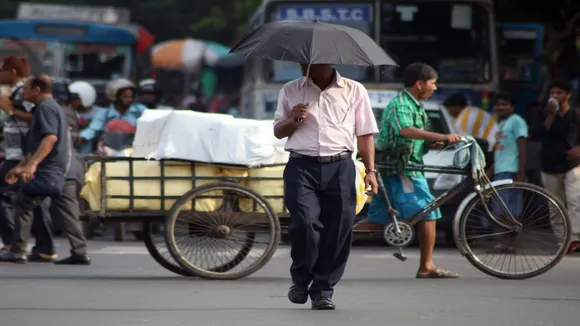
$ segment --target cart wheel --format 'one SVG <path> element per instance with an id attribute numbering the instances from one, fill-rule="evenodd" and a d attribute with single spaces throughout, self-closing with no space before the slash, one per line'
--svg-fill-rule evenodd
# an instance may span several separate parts
<path id="1" fill-rule="evenodd" d="M 154 234 L 154 227 L 157 223 L 147 222 L 143 222 L 143 240 L 148 251 L 154 260 L 166 269 L 176 274 L 183 276 L 195 276 L 195 275 L 180 267 L 174 260 L 168 250 L 162 234 Z M 159 223 L 162 227 L 162 223 Z"/>
<path id="2" fill-rule="evenodd" d="M 270 260 L 276 249 L 280 239 L 280 223 L 271 206 L 263 197 L 245 186 L 228 182 L 208 184 L 195 188 L 184 195 L 174 204 L 165 222 L 165 231 L 168 250 L 181 267 L 201 277 L 211 279 L 239 279 L 252 274 L 261 268 Z"/>

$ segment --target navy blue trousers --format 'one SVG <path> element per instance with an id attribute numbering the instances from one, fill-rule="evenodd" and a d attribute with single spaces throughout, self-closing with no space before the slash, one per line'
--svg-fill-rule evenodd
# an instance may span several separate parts
<path id="1" fill-rule="evenodd" d="M 334 292 L 333 288 L 340 280 L 344 273 L 347 261 L 349 257 L 352 241 L 352 228 L 355 222 L 356 208 L 356 190 L 355 186 L 356 170 L 353 160 L 349 159 L 328 163 L 322 163 L 306 158 L 290 158 L 284 172 L 285 192 L 285 203 L 290 213 L 289 234 L 292 263 L 290 270 L 291 276 L 294 284 L 303 288 L 308 288 L 311 298 L 322 297 L 331 298 Z"/>
<path id="2" fill-rule="evenodd" d="M 43 218 L 34 213 L 35 209 L 42 205 L 50 205 L 47 198 L 57 198 L 61 196 L 64 187 L 65 179 L 64 173 L 50 171 L 46 171 L 39 169 L 35 174 L 33 179 L 27 183 L 20 182 L 15 185 L 17 191 L 15 199 L 15 204 L 14 215 L 15 225 L 14 240 L 12 246 L 11 251 L 19 254 L 26 254 L 28 239 L 34 225 L 38 225 L 35 229 L 35 233 L 37 244 L 33 251 L 39 253 L 55 253 L 53 239 L 51 217 Z"/>
<path id="3" fill-rule="evenodd" d="M 4 245 L 11 245 L 13 244 L 16 225 L 14 215 L 15 206 L 14 204 L 17 188 L 16 186 L 6 184 L 4 181 L 6 174 L 20 162 L 16 160 L 5 160 L 0 166 L 0 236 Z M 50 210 L 50 200 L 46 199 L 33 209 L 34 220 L 32 231 L 37 239 L 37 245 L 33 251 L 40 253 L 53 254 L 55 250 L 52 239 L 52 224 Z"/>

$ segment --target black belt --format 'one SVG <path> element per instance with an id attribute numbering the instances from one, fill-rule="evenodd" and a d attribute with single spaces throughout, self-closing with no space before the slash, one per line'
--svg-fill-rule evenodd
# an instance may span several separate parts
<path id="1" fill-rule="evenodd" d="M 348 151 L 346 151 L 335 155 L 329 156 L 309 156 L 300 154 L 295 152 L 291 152 L 290 154 L 290 158 L 295 158 L 315 161 L 319 163 L 329 163 L 343 160 L 348 158 L 352 158 L 352 152 Z"/>

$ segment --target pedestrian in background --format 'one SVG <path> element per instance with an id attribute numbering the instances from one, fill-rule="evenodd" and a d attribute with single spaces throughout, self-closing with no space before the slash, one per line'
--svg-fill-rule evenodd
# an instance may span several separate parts
<path id="1" fill-rule="evenodd" d="M 571 107 L 570 100 L 572 95 L 570 84 L 560 81 L 555 81 L 549 87 L 550 100 L 545 109 L 546 118 L 543 126 L 540 130 L 540 137 L 542 142 L 541 159 L 542 181 L 546 189 L 566 204 L 571 223 L 573 236 L 571 245 L 568 249 L 569 254 L 580 247 L 580 121 L 579 112 Z M 558 226 L 553 226 L 556 230 Z"/>
<path id="2" fill-rule="evenodd" d="M 6 174 L 18 164 L 23 158 L 23 148 L 32 118 L 32 112 L 34 104 L 24 100 L 23 85 L 30 71 L 29 62 L 23 56 L 5 56 L 0 67 L 0 84 L 6 84 L 12 88 L 10 94 L 4 94 L 0 96 L 0 108 L 9 116 L 4 122 L 3 132 L 4 136 L 4 151 L 5 159 L 0 166 L 0 234 L 2 238 L 3 246 L 0 250 L 0 254 L 9 251 L 12 245 L 15 228 L 14 215 L 13 217 L 14 205 L 13 201 L 15 192 L 12 187 L 4 182 Z M 55 258 L 52 246 L 44 247 L 35 246 L 34 250 L 42 260 L 50 260 Z M 43 215 L 38 219 L 50 221 L 49 202 L 45 201 L 33 210 L 35 215 Z"/>
<path id="3" fill-rule="evenodd" d="M 274 135 L 279 139 L 288 137 L 285 147 L 291 154 L 283 175 L 285 186 L 285 202 L 290 214 L 289 234 L 292 260 L 290 271 L 293 283 L 288 293 L 291 303 L 304 304 L 310 295 L 313 310 L 331 310 L 335 308 L 332 298 L 335 286 L 343 275 L 350 252 L 352 240 L 352 230 L 356 214 L 356 169 L 353 160 L 356 139 L 361 156 L 366 168 L 365 183 L 374 195 L 377 191 L 374 162 L 374 144 L 373 137 L 378 131 L 367 90 L 359 83 L 343 77 L 328 64 L 315 64 L 310 66 L 308 78 L 304 77 L 285 84 L 280 92 L 274 124 Z M 307 65 L 302 65 L 302 74 L 306 77 Z"/>
<path id="4" fill-rule="evenodd" d="M 525 182 L 526 178 L 528 126 L 524 119 L 518 115 L 514 113 L 516 103 L 514 97 L 508 94 L 500 93 L 495 96 L 494 103 L 494 111 L 496 115 L 499 127 L 496 137 L 494 164 L 492 167 L 494 180 L 512 179 L 516 181 Z"/>
<path id="5" fill-rule="evenodd" d="M 78 199 L 79 190 L 84 181 L 84 165 L 77 156 L 76 148 L 73 146 L 79 134 L 78 129 L 77 114 L 68 103 L 68 96 L 61 94 L 60 106 L 66 116 L 69 130 L 71 149 L 71 158 L 70 167 L 67 174 L 63 191 L 61 196 L 56 197 L 52 200 L 51 211 L 53 218 L 59 220 L 62 224 L 64 233 L 68 240 L 71 246 L 71 255 L 64 259 L 55 261 L 55 264 L 62 265 L 91 265 L 91 260 L 87 253 L 86 239 L 83 233 L 80 218 L 80 207 Z M 52 88 L 53 82 L 48 75 L 41 75 L 41 78 Z"/>
<path id="6" fill-rule="evenodd" d="M 541 177 L 540 162 L 542 143 L 537 131 L 542 129 L 544 118 L 540 104 L 537 100 L 526 104 L 525 119 L 528 126 L 529 134 L 527 141 L 527 149 L 526 172 L 527 182 L 543 187 Z"/>
<path id="7" fill-rule="evenodd" d="M 493 175 L 493 181 L 509 179 L 521 182 L 526 182 L 528 126 L 524 119 L 518 115 L 514 113 L 516 103 L 515 98 L 510 95 L 504 93 L 496 94 L 494 101 L 494 110 L 499 126 L 499 130 L 496 136 L 497 141 L 494 147 L 494 163 L 489 172 Z M 519 190 L 509 189 L 503 191 L 499 194 L 503 202 L 507 207 L 510 213 L 517 217 L 521 215 L 523 207 L 523 193 Z M 500 243 L 494 247 L 493 252 L 511 253 L 515 251 L 513 244 L 513 237 L 509 237 L 507 241 Z M 492 208 L 495 214 L 500 216 L 506 213 L 504 208 L 496 200 L 492 204 Z M 484 220 L 484 227 L 489 227 L 489 221 Z"/>
<path id="8" fill-rule="evenodd" d="M 37 225 L 36 240 L 52 247 L 52 254 L 55 255 L 50 220 L 39 218 L 38 214 L 33 217 L 32 213 L 33 209 L 39 206 L 47 197 L 54 198 L 62 194 L 71 159 L 71 151 L 70 136 L 64 111 L 52 97 L 49 83 L 43 78 L 36 76 L 27 80 L 23 88 L 24 100 L 35 103 L 34 114 L 26 142 L 25 151 L 26 156 L 18 165 L 8 172 L 5 178 L 6 183 L 16 185 L 18 190 L 15 202 L 15 238 L 10 251 L 0 255 L 0 261 L 24 263 L 28 260 L 27 253 L 28 240 L 34 219 Z"/>
<path id="9" fill-rule="evenodd" d="M 455 93 L 446 98 L 443 104 L 450 114 L 451 116 L 455 118 L 454 124 L 455 130 L 460 136 L 471 136 L 477 138 L 485 139 L 489 145 L 488 152 L 493 151 L 493 147 L 496 142 L 496 135 L 499 130 L 496 119 L 493 114 L 490 113 L 476 107 L 468 106 L 468 101 L 466 97 L 459 93 Z"/>

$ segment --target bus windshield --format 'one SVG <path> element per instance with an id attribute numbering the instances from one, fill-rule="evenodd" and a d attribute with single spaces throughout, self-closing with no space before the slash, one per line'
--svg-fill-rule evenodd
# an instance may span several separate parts
<path id="1" fill-rule="evenodd" d="M 52 73 L 52 68 L 55 64 L 55 54 L 54 50 L 56 42 L 29 40 L 4 39 L 0 39 L 0 58 L 7 56 L 23 56 L 27 57 L 32 73 Z"/>
<path id="2" fill-rule="evenodd" d="M 317 20 L 325 22 L 340 24 L 358 29 L 372 37 L 374 34 L 374 24 L 373 5 L 366 3 L 335 3 L 323 1 L 318 3 L 282 2 L 276 2 L 267 8 L 267 21 L 284 20 L 305 20 L 310 21 Z M 274 61 L 265 61 L 265 80 L 273 82 L 287 82 L 302 76 L 298 64 L 290 62 Z M 355 80 L 362 81 L 374 80 L 374 69 L 367 67 L 340 65 L 335 66 L 341 75 Z"/>
<path id="3" fill-rule="evenodd" d="M 101 44 L 79 44 L 69 44 L 65 45 L 65 56 L 66 60 L 65 67 L 67 77 L 73 79 L 115 79 L 124 75 L 125 67 L 128 63 L 130 50 L 129 46 L 120 46 Z"/>
<path id="4" fill-rule="evenodd" d="M 381 1 L 380 28 L 381 32 L 380 45 L 398 63 L 399 67 L 405 67 L 411 63 L 419 61 L 424 62 L 434 67 L 439 72 L 439 82 L 456 83 L 481 83 L 488 82 L 491 78 L 491 57 L 490 17 L 488 11 L 482 6 L 475 4 L 451 2 L 418 2 L 406 1 L 400 4 L 386 1 Z M 395 67 L 386 67 L 381 69 L 381 81 L 398 82 L 402 81 L 403 70 Z"/>

